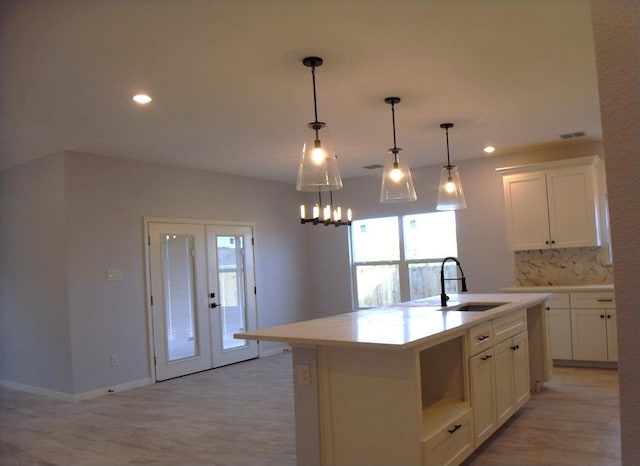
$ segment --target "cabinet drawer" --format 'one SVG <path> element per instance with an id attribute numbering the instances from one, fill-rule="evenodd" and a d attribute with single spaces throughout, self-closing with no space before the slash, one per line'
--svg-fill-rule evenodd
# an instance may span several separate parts
<path id="1" fill-rule="evenodd" d="M 615 306 L 614 292 L 583 292 L 571 293 L 571 307 L 576 309 L 581 308 L 609 308 Z"/>
<path id="2" fill-rule="evenodd" d="M 468 330 L 468 353 L 470 357 L 484 350 L 493 346 L 493 327 L 491 321 L 472 328 Z"/>
<path id="3" fill-rule="evenodd" d="M 469 407 L 467 411 L 450 424 L 423 442 L 423 465 L 439 465 L 460 464 L 473 450 L 473 440 L 472 411 Z"/>
<path id="4" fill-rule="evenodd" d="M 547 304 L 550 308 L 554 309 L 559 308 L 570 308 L 570 293 L 553 293 L 551 297 L 547 300 Z"/>
<path id="5" fill-rule="evenodd" d="M 526 313 L 526 309 L 521 309 L 505 316 L 493 320 L 493 330 L 494 344 L 500 342 L 517 334 L 518 333 L 527 329 Z"/>

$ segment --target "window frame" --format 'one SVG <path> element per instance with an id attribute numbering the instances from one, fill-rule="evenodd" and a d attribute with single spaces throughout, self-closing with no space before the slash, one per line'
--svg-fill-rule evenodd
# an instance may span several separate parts
<path id="1" fill-rule="evenodd" d="M 383 216 L 360 219 L 360 221 L 373 220 L 380 218 L 395 218 L 398 234 L 399 260 L 369 261 L 355 261 L 353 233 L 349 233 L 349 247 L 350 251 L 352 306 L 353 310 L 362 310 L 371 309 L 375 307 L 360 307 L 358 293 L 358 279 L 357 272 L 359 266 L 373 266 L 398 265 L 398 275 L 400 296 L 400 300 L 395 303 L 383 304 L 386 305 L 391 305 L 411 300 L 410 265 L 417 264 L 441 264 L 445 257 L 424 259 L 406 259 L 404 221 L 404 217 L 436 213 L 442 213 L 435 210 L 435 212 L 422 212 Z M 455 223 L 456 241 L 456 257 L 458 253 L 457 226 L 457 219 L 454 211 L 453 218 Z"/>

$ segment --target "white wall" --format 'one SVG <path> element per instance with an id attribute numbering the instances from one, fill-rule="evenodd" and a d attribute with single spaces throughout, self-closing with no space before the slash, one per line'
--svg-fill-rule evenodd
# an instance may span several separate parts
<path id="1" fill-rule="evenodd" d="M 4 360 L 0 379 L 66 393 L 77 394 L 142 380 L 150 376 L 145 298 L 144 239 L 143 217 L 196 218 L 229 221 L 256 222 L 256 279 L 260 326 L 266 327 L 309 318 L 306 237 L 297 217 L 299 197 L 293 186 L 284 184 L 94 155 L 67 152 L 33 162 L 1 173 L 2 240 L 0 274 L 2 286 L 0 320 Z M 107 268 L 123 269 L 123 281 L 106 281 Z M 262 352 L 283 346 L 272 342 L 263 342 Z M 119 354 L 119 367 L 111 367 L 109 357 L 113 353 Z"/>
<path id="2" fill-rule="evenodd" d="M 54 392 L 70 392 L 72 388 L 71 354 L 67 297 L 67 272 L 64 195 L 64 157 L 58 154 L 0 172 L 0 380 L 27 386 L 42 387 Z"/>
<path id="3" fill-rule="evenodd" d="M 507 249 L 506 224 L 503 203 L 502 175 L 496 172 L 496 168 L 508 166 L 595 155 L 603 156 L 601 143 L 586 142 L 577 144 L 568 144 L 560 148 L 546 148 L 505 156 L 496 156 L 459 162 L 455 160 L 455 151 L 451 152 L 455 163 L 459 168 L 468 208 L 456 212 L 459 257 L 471 292 L 496 292 L 502 288 L 514 285 L 515 258 L 513 253 Z M 352 298 L 346 287 L 350 285 L 350 277 L 348 257 L 344 248 L 347 244 L 347 229 L 342 227 L 307 226 L 315 229 L 310 238 L 313 292 L 313 307 L 315 316 L 332 315 L 352 309 Z M 334 204 L 354 209 L 354 218 L 365 218 L 435 211 L 441 165 L 412 169 L 413 178 L 418 197 L 417 202 L 397 204 L 380 204 L 379 197 L 381 169 L 374 175 L 344 180 L 344 188 L 334 194 Z M 407 156 L 412 158 L 414 164 L 419 163 L 419 155 L 407 151 Z M 316 197 L 307 194 L 306 201 L 308 205 L 316 201 Z M 463 138 L 465 134 L 461 128 L 456 137 Z"/>
<path id="4" fill-rule="evenodd" d="M 617 315 L 620 391 L 622 464 L 629 465 L 640 464 L 640 358 L 640 277 L 639 268 L 640 246 L 640 3 L 631 1 L 592 1 L 592 10 L 604 145 L 608 155 L 606 163 L 609 191 Z"/>

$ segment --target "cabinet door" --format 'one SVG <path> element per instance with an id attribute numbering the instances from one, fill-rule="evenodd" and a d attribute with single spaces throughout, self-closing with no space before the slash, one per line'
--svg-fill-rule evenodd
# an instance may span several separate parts
<path id="1" fill-rule="evenodd" d="M 603 309 L 571 309 L 571 315 L 573 358 L 576 360 L 601 361 L 608 361 L 607 348 L 606 311 Z"/>
<path id="2" fill-rule="evenodd" d="M 497 428 L 495 397 L 495 382 L 493 349 L 489 349 L 471 358 L 470 359 L 470 377 L 471 405 L 473 409 L 475 440 L 475 448 L 479 447 Z"/>
<path id="3" fill-rule="evenodd" d="M 548 319 L 550 346 L 551 355 L 552 359 L 564 359 L 568 360 L 573 359 L 572 348 L 571 319 L 570 309 L 559 309 L 549 308 L 548 313 Z"/>
<path id="4" fill-rule="evenodd" d="M 547 171 L 547 189 L 549 213 L 549 223 L 551 247 L 557 248 L 597 246 L 599 244 L 596 220 L 593 166 L 578 166 L 551 170 Z"/>
<path id="5" fill-rule="evenodd" d="M 528 337 L 527 332 L 523 332 L 513 337 L 511 346 L 512 354 L 513 369 L 514 383 L 513 382 L 515 407 L 516 410 L 525 404 L 530 398 L 529 356 L 528 345 Z"/>
<path id="6" fill-rule="evenodd" d="M 514 382 L 514 372 L 512 344 L 512 340 L 509 339 L 494 346 L 495 366 L 496 409 L 498 426 L 502 425 L 515 411 Z"/>
<path id="7" fill-rule="evenodd" d="M 606 309 L 606 315 L 607 319 L 606 322 L 607 344 L 607 352 L 609 361 L 618 361 L 617 348 L 617 326 L 615 309 Z"/>
<path id="8" fill-rule="evenodd" d="M 521 174 L 509 175 L 503 177 L 504 194 L 507 224 L 507 233 L 510 250 L 524 250 L 549 248 L 549 225 L 546 186 L 546 180 L 544 172 L 534 172 Z"/>

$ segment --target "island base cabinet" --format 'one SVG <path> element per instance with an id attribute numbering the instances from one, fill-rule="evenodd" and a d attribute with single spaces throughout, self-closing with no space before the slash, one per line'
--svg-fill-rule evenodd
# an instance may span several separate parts
<path id="1" fill-rule="evenodd" d="M 497 419 L 498 426 L 502 425 L 507 420 L 522 406 L 530 399 L 529 364 L 527 332 L 522 332 L 517 335 L 495 346 L 496 401 Z"/>
<path id="2" fill-rule="evenodd" d="M 514 369 L 511 351 L 511 338 L 495 346 L 495 362 L 496 408 L 498 425 L 502 425 L 515 411 L 514 388 Z"/>
<path id="3" fill-rule="evenodd" d="M 475 437 L 474 442 L 475 448 L 478 448 L 484 441 L 488 439 L 497 428 L 495 397 L 495 379 L 494 356 L 494 349 L 491 348 L 472 357 L 469 364 L 470 370 L 471 406 L 473 406 L 474 428 L 474 433 Z"/>
<path id="4" fill-rule="evenodd" d="M 474 451 L 473 427 L 472 423 L 473 417 L 470 407 L 465 413 L 455 420 L 452 423 L 423 442 L 423 465 L 458 465 Z"/>
<path id="5" fill-rule="evenodd" d="M 468 371 L 464 330 L 430 346 L 414 348 L 403 351 L 391 351 L 383 349 L 360 349 L 344 347 L 294 348 L 294 369 L 298 364 L 309 365 L 311 379 L 302 383 L 299 376 L 294 378 L 294 395 L 296 403 L 296 413 L 301 412 L 301 419 L 296 425 L 299 464 L 366 465 L 412 464 L 460 464 L 473 450 L 473 418 L 468 396 L 468 387 L 465 375 Z"/>

